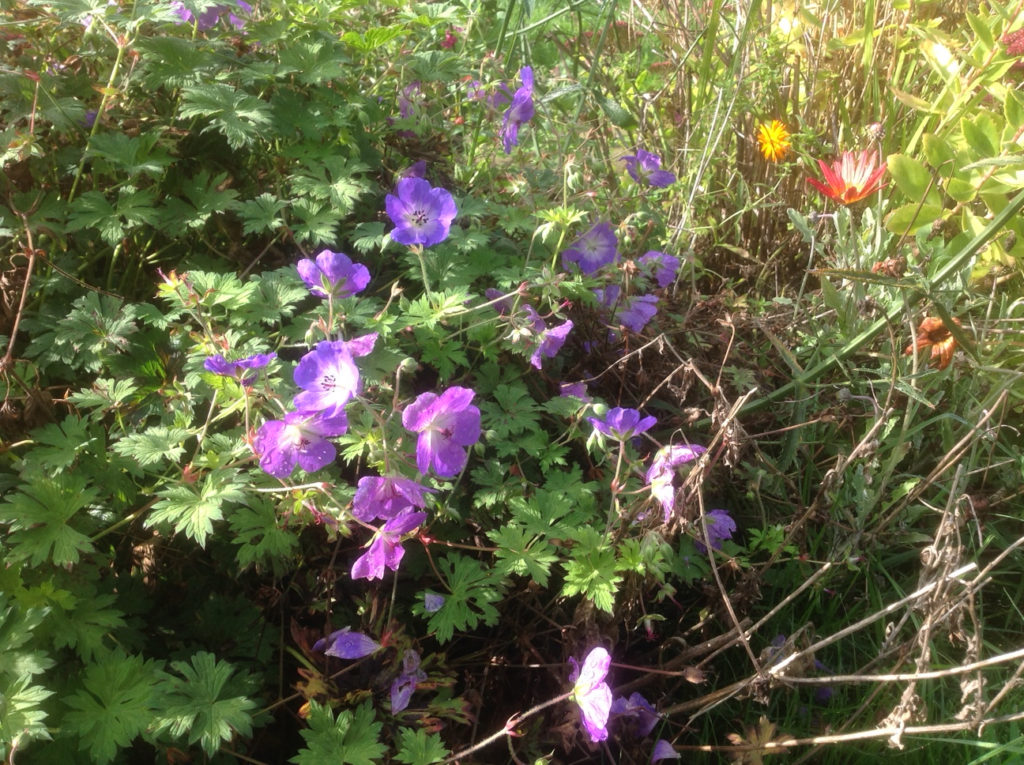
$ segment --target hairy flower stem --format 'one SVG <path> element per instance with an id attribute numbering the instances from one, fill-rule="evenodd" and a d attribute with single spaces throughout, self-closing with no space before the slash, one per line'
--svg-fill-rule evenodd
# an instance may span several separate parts
<path id="1" fill-rule="evenodd" d="M 537 705 L 522 713 L 510 717 L 503 728 L 472 746 L 446 758 L 442 761 L 442 765 L 455 762 L 476 751 L 483 748 L 502 737 L 508 735 L 513 735 L 512 730 L 516 725 L 540 711 L 555 704 L 568 699 L 573 695 L 573 690 Z"/>
<path id="2" fill-rule="evenodd" d="M 414 245 L 410 248 L 416 256 L 419 262 L 424 289 L 428 301 L 433 302 L 432 292 L 431 294 L 424 255 L 424 249 L 422 245 Z"/>

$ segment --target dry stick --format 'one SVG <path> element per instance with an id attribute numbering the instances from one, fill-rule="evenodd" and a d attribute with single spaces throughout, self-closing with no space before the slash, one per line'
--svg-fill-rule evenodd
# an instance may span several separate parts
<path id="1" fill-rule="evenodd" d="M 936 479 L 958 460 L 971 444 L 983 427 L 1005 403 L 1009 392 L 1004 388 L 990 409 L 985 410 L 981 419 L 948 453 L 936 466 L 923 481 L 919 482 L 905 497 L 892 508 L 885 518 L 881 520 L 878 526 L 884 528 L 891 522 L 894 517 L 912 502 L 916 500 Z"/>
<path id="2" fill-rule="evenodd" d="M 795 685 L 825 685 L 843 683 L 873 683 L 911 681 L 937 679 L 964 674 L 1018 659 L 1024 659 L 1024 647 L 1015 650 L 968 664 L 951 667 L 947 669 L 909 673 L 902 673 L 867 675 L 841 675 L 806 677 L 786 677 L 785 682 Z"/>
<path id="3" fill-rule="evenodd" d="M 973 730 L 976 724 L 972 722 L 881 728 L 851 733 L 803 738 L 788 738 L 759 744 L 737 745 L 676 745 L 676 749 L 684 751 L 719 752 L 769 752 L 781 750 L 796 746 L 806 746 L 841 743 L 887 737 L 900 733 L 904 735 L 918 735 Z M 1024 711 L 995 717 L 987 718 L 977 723 L 978 730 L 987 725 L 1014 721 L 1024 719 Z"/>
<path id="4" fill-rule="evenodd" d="M 726 650 L 733 647 L 739 639 L 747 640 L 778 613 L 786 607 L 805 590 L 811 586 L 823 576 L 833 565 L 832 561 L 828 561 L 817 571 L 808 578 L 798 587 L 753 625 L 743 632 L 742 636 L 732 640 L 703 658 L 697 665 L 699 667 L 716 657 Z"/>

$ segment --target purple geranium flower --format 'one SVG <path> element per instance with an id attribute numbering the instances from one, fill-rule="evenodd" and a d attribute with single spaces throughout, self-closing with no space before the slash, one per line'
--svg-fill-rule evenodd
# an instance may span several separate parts
<path id="1" fill-rule="evenodd" d="M 426 474 L 431 467 L 440 478 L 454 477 L 461 471 L 467 460 L 465 448 L 475 443 L 480 437 L 480 410 L 470 403 L 475 394 L 473 390 L 456 386 L 448 389 L 439 396 L 430 392 L 421 394 L 403 413 L 403 425 L 408 430 L 419 434 L 416 450 L 417 465 L 420 472 Z"/>
<path id="2" fill-rule="evenodd" d="M 294 381 L 303 390 L 294 397 L 295 409 L 306 412 L 317 411 L 339 413 L 360 388 L 360 376 L 353 357 L 367 355 L 372 349 L 377 337 L 375 332 L 349 341 L 322 341 L 301 359 L 294 372 Z"/>
<path id="3" fill-rule="evenodd" d="M 365 634 L 352 631 L 347 627 L 332 633 L 328 636 L 317 641 L 313 646 L 313 650 L 318 652 L 323 651 L 325 655 L 345 659 L 358 659 L 375 652 L 381 645 Z"/>
<path id="4" fill-rule="evenodd" d="M 593 291 L 600 304 L 612 312 L 610 322 L 626 327 L 632 331 L 637 333 L 641 332 L 657 312 L 656 305 L 658 301 L 657 297 L 652 295 L 632 296 L 621 298 L 621 286 L 612 284 L 604 288 L 595 288 Z"/>
<path id="5" fill-rule="evenodd" d="M 326 438 L 344 434 L 347 429 L 347 420 L 343 412 L 328 416 L 321 412 L 289 412 L 284 419 L 265 422 L 258 430 L 253 443 L 254 451 L 259 455 L 261 468 L 270 475 L 280 478 L 287 478 L 297 463 L 305 472 L 314 472 L 332 462 L 336 455 L 336 449 Z"/>
<path id="6" fill-rule="evenodd" d="M 705 447 L 698 445 L 670 445 L 658 450 L 646 475 L 646 479 L 652 494 L 662 506 L 664 513 L 664 522 L 668 522 L 674 507 L 675 499 L 675 490 L 673 486 L 673 481 L 676 466 L 695 460 L 706 451 Z"/>
<path id="7" fill-rule="evenodd" d="M 681 759 L 681 754 L 674 749 L 670 742 L 664 739 L 659 739 L 654 746 L 650 762 L 653 763 L 665 759 Z"/>
<path id="8" fill-rule="evenodd" d="M 594 417 L 587 418 L 589 422 L 601 433 L 620 441 L 627 441 L 633 437 L 642 434 L 656 424 L 657 420 L 652 416 L 641 418 L 641 413 L 636 409 L 616 407 L 607 411 L 604 421 Z"/>
<path id="9" fill-rule="evenodd" d="M 635 333 L 640 333 L 651 320 L 657 312 L 657 306 L 658 298 L 653 295 L 635 295 L 625 299 L 613 316 L 613 320 L 626 327 Z"/>
<path id="10" fill-rule="evenodd" d="M 407 478 L 399 476 L 370 476 L 359 479 L 353 501 L 353 516 L 365 522 L 371 522 L 376 519 L 389 520 L 395 517 L 404 510 L 416 508 L 424 508 L 426 504 L 426 494 L 436 491 Z"/>
<path id="11" fill-rule="evenodd" d="M 628 697 L 619 697 L 614 700 L 611 707 L 611 714 L 620 717 L 630 718 L 630 731 L 638 738 L 642 738 L 648 735 L 658 723 L 660 717 L 652 705 L 639 692 L 634 692 Z"/>
<path id="12" fill-rule="evenodd" d="M 203 31 L 210 29 L 216 24 L 224 13 L 228 13 L 229 23 L 237 30 L 241 30 L 245 26 L 245 21 L 234 13 L 235 8 L 229 5 L 217 4 L 209 6 L 196 17 L 190 9 L 180 0 L 174 0 L 171 4 L 171 8 L 175 15 L 184 23 L 195 23 L 198 30 Z M 241 9 L 247 14 L 252 14 L 252 6 L 243 0 L 236 0 L 236 7 Z"/>
<path id="13" fill-rule="evenodd" d="M 602 267 L 614 262 L 617 258 L 617 239 L 609 223 L 602 222 L 595 225 L 566 249 L 561 254 L 563 268 L 568 269 L 568 263 L 573 262 L 577 263 L 583 275 L 590 275 Z"/>
<path id="14" fill-rule="evenodd" d="M 441 609 L 445 602 L 445 596 L 430 592 L 424 592 L 424 610 L 428 613 L 435 613 Z"/>
<path id="15" fill-rule="evenodd" d="M 532 306 L 524 305 L 521 310 L 526 316 L 528 327 L 533 332 L 529 342 L 534 346 L 529 362 L 537 369 L 541 369 L 542 363 L 542 358 L 553 358 L 561 348 L 574 325 L 570 319 L 556 327 L 548 328 L 544 320 L 540 317 Z M 501 303 L 497 303 L 495 307 L 506 308 Z"/>
<path id="16" fill-rule="evenodd" d="M 582 382 L 574 383 L 560 383 L 559 390 L 559 395 L 563 397 L 571 396 L 588 403 L 592 400 L 587 391 L 586 383 Z"/>
<path id="17" fill-rule="evenodd" d="M 706 523 L 708 538 L 713 549 L 721 549 L 723 540 L 730 539 L 738 526 L 725 509 L 714 509 L 706 513 Z M 695 540 L 694 544 L 698 551 L 705 552 L 707 548 L 702 541 Z"/>
<path id="18" fill-rule="evenodd" d="M 660 169 L 660 156 L 651 153 L 638 148 L 636 155 L 629 155 L 621 158 L 626 164 L 626 168 L 631 177 L 637 182 L 658 188 L 668 186 L 676 181 L 676 177 L 673 173 Z"/>
<path id="19" fill-rule="evenodd" d="M 407 707 L 418 682 L 427 679 L 427 675 L 420 667 L 420 656 L 414 649 L 407 649 L 403 655 L 403 670 L 391 685 L 390 694 L 392 714 L 396 714 L 402 711 Z"/>
<path id="20" fill-rule="evenodd" d="M 421 525 L 426 519 L 426 513 L 412 510 L 405 510 L 389 521 L 377 531 L 367 551 L 354 562 L 351 572 L 351 578 L 382 579 L 385 568 L 397 571 L 404 554 L 404 549 L 401 544 L 401 537 Z"/>
<path id="21" fill-rule="evenodd" d="M 570 657 L 570 662 L 574 669 L 569 681 L 576 680 L 571 697 L 579 706 L 583 723 L 593 743 L 605 740 L 608 734 L 607 723 L 612 702 L 612 691 L 605 681 L 610 665 L 610 656 L 607 650 L 602 647 L 596 647 L 587 655 L 581 670 L 574 658 Z"/>
<path id="22" fill-rule="evenodd" d="M 404 87 L 398 97 L 398 102 L 400 117 L 404 119 L 409 119 L 414 115 L 416 105 L 415 101 L 419 99 L 422 95 L 419 81 L 415 81 Z"/>
<path id="23" fill-rule="evenodd" d="M 353 262 L 346 254 L 325 249 L 316 255 L 315 261 L 311 259 L 301 259 L 297 265 L 297 272 L 315 297 L 337 299 L 351 296 L 365 289 L 370 280 L 370 274 L 365 265 Z"/>
<path id="24" fill-rule="evenodd" d="M 237 378 L 243 385 L 250 386 L 257 380 L 257 374 L 246 374 L 247 370 L 259 369 L 266 366 L 273 359 L 277 357 L 274 352 L 263 354 L 256 354 L 233 361 L 227 361 L 223 355 L 217 355 L 209 357 L 204 361 L 204 368 L 210 372 L 221 376 Z"/>
<path id="25" fill-rule="evenodd" d="M 654 278 L 660 288 L 664 288 L 670 285 L 674 281 L 680 265 L 679 258 L 657 251 L 649 251 L 638 259 L 638 264 L 644 272 Z"/>
<path id="26" fill-rule="evenodd" d="M 457 213 L 457 209 L 451 194 L 443 188 L 433 187 L 423 178 L 402 178 L 396 183 L 396 195 L 388 194 L 386 198 L 386 210 L 396 228 L 391 231 L 391 238 L 400 244 L 430 246 L 443 241 L 449 234 L 451 224 Z"/>
<path id="27" fill-rule="evenodd" d="M 534 113 L 534 108 L 532 96 L 533 90 L 533 77 L 532 68 L 528 66 L 523 66 L 519 73 L 523 85 L 513 95 L 511 104 L 504 114 L 503 123 L 500 133 L 505 153 L 510 155 L 512 146 L 518 145 L 518 131 L 520 126 L 530 120 Z"/>

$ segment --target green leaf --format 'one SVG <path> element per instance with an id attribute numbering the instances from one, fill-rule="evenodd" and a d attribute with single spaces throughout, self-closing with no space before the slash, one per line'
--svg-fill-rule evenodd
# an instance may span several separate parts
<path id="1" fill-rule="evenodd" d="M 201 651 L 192 656 L 191 663 L 176 660 L 171 666 L 181 677 L 169 677 L 165 684 L 165 693 L 155 725 L 157 731 L 167 731 L 176 739 L 186 738 L 190 745 L 198 742 L 208 756 L 214 755 L 222 743 L 231 740 L 236 733 L 248 737 L 252 731 L 252 716 L 250 712 L 258 706 L 247 694 L 250 682 L 247 677 L 236 675 L 236 671 L 230 663 L 217 660 L 213 654 Z"/>
<path id="2" fill-rule="evenodd" d="M 268 193 L 263 193 L 253 199 L 241 202 L 238 207 L 239 214 L 243 221 L 243 234 L 249 234 L 275 231 L 284 225 L 284 220 L 280 213 L 288 207 L 288 202 L 277 198 Z"/>
<path id="3" fill-rule="evenodd" d="M 47 713 L 42 707 L 43 702 L 54 693 L 32 683 L 31 677 L 0 677 L 0 756 L 6 760 L 10 752 L 33 740 L 49 740 L 51 736 L 45 723 Z"/>
<path id="4" fill-rule="evenodd" d="M 983 112 L 976 115 L 973 119 L 965 118 L 961 121 L 961 127 L 965 141 L 974 154 L 974 159 L 994 157 L 999 154 L 1000 138 L 1000 130 L 990 113 Z"/>
<path id="5" fill-rule="evenodd" d="M 176 463 L 185 450 L 182 442 L 192 435 L 187 430 L 180 428 L 170 428 L 162 426 L 156 426 L 140 432 L 130 433 L 113 444 L 113 449 L 117 454 L 136 459 L 141 466 L 157 465 L 165 462 Z"/>
<path id="6" fill-rule="evenodd" d="M 903 206 L 892 212 L 885 220 L 885 227 L 888 231 L 901 235 L 912 233 L 923 227 L 929 226 L 941 217 L 944 209 L 940 206 L 927 204 L 922 206 L 917 203 L 912 203 Z"/>
<path id="7" fill-rule="evenodd" d="M 399 750 L 394 759 L 407 765 L 430 765 L 441 762 L 450 754 L 438 735 L 419 728 L 415 729 L 404 727 L 398 730 L 398 743 Z"/>
<path id="8" fill-rule="evenodd" d="M 245 568 L 255 565 L 270 565 L 284 569 L 298 549 L 298 538 L 294 532 L 281 527 L 274 504 L 268 500 L 257 497 L 248 497 L 246 505 L 233 510 L 228 523 L 233 534 L 232 543 L 238 546 L 236 554 L 240 567 Z"/>
<path id="9" fill-rule="evenodd" d="M 211 123 L 201 131 L 216 129 L 222 133 L 232 148 L 237 149 L 250 144 L 260 137 L 261 130 L 272 125 L 272 113 L 268 104 L 225 83 L 209 82 L 186 86 L 183 91 L 179 115 L 182 119 L 207 118 Z"/>
<path id="10" fill-rule="evenodd" d="M 306 747 L 288 761 L 299 765 L 373 765 L 385 755 L 386 747 L 378 741 L 382 723 L 375 722 L 375 714 L 372 702 L 366 701 L 353 711 L 343 709 L 335 719 L 329 707 L 315 701 L 310 701 L 308 722 L 309 728 L 300 732 L 306 743 Z"/>
<path id="11" fill-rule="evenodd" d="M 86 479 L 76 475 L 58 475 L 53 478 L 41 477 L 22 487 L 20 491 L 0 506 L 0 523 L 8 523 L 10 531 L 9 541 L 12 547 L 8 554 L 8 562 L 27 558 L 30 566 L 37 566 L 47 561 L 60 567 L 77 563 L 82 553 L 90 553 L 94 549 L 89 537 L 69 525 L 70 520 L 79 512 L 96 501 L 99 491 L 87 485 Z"/>
<path id="12" fill-rule="evenodd" d="M 890 154 L 887 159 L 888 168 L 897 186 L 909 200 L 916 202 L 926 199 L 928 204 L 935 206 L 941 206 L 941 199 L 928 168 L 921 161 L 904 154 Z"/>
<path id="13" fill-rule="evenodd" d="M 80 688 L 64 701 L 72 710 L 64 718 L 64 727 L 73 734 L 77 734 L 94 761 L 102 764 L 113 761 L 119 748 L 127 746 L 150 725 L 155 716 L 155 703 L 157 696 L 159 663 L 136 656 L 128 656 L 119 647 L 96 663 L 86 665 Z"/>
<path id="14" fill-rule="evenodd" d="M 130 136 L 122 132 L 101 132 L 91 138 L 87 156 L 103 160 L 118 171 L 118 176 L 125 174 L 130 177 L 144 174 L 156 179 L 161 178 L 166 168 L 172 164 L 173 160 L 169 154 L 161 149 L 154 150 L 160 137 L 160 131 L 146 131 L 136 136 Z"/>
<path id="15" fill-rule="evenodd" d="M 92 441 L 101 435 L 91 431 L 88 422 L 76 416 L 70 415 L 60 423 L 51 423 L 33 431 L 32 436 L 37 445 L 31 452 L 32 464 L 58 475 L 76 463 L 82 454 L 87 454 Z"/>
<path id="16" fill-rule="evenodd" d="M 613 609 L 615 594 L 622 577 L 616 573 L 617 565 L 615 551 L 602 533 L 591 527 L 578 528 L 575 537 L 576 544 L 572 550 L 572 559 L 564 564 L 566 576 L 562 594 L 566 596 L 581 594 L 590 599 L 598 609 L 611 613 Z"/>
<path id="17" fill-rule="evenodd" d="M 48 626 L 53 636 L 53 644 L 56 649 L 67 647 L 74 649 L 83 660 L 90 661 L 98 654 L 105 650 L 107 637 L 113 630 L 126 626 L 121 610 L 110 607 L 117 601 L 114 594 L 96 594 L 94 585 L 90 584 L 77 589 L 67 602 L 55 605 Z"/>
<path id="18" fill-rule="evenodd" d="M 161 499 L 156 502 L 145 526 L 150 527 L 165 524 L 172 524 L 175 533 L 183 532 L 203 547 L 213 530 L 213 522 L 223 519 L 225 505 L 241 502 L 246 497 L 239 485 L 244 481 L 238 471 L 229 469 L 212 470 L 197 484 L 175 485 L 156 493 Z"/>
<path id="19" fill-rule="evenodd" d="M 547 587 L 551 565 L 558 560 L 551 546 L 546 540 L 536 537 L 515 524 L 510 524 L 500 529 L 489 531 L 486 535 L 497 545 L 496 560 L 496 569 L 503 574 L 513 573 L 530 577 L 542 587 Z"/>
<path id="20" fill-rule="evenodd" d="M 441 644 L 451 639 L 456 629 L 462 631 L 476 628 L 481 622 L 490 627 L 498 622 L 499 613 L 493 604 L 501 600 L 502 589 L 499 574 L 486 568 L 478 561 L 459 554 L 452 554 L 438 561 L 438 569 L 446 583 L 449 592 L 441 609 L 430 616 L 429 626 Z"/>

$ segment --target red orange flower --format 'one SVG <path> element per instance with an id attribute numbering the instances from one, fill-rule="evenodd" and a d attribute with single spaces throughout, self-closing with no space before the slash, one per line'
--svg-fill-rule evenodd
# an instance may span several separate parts
<path id="1" fill-rule="evenodd" d="M 822 160 L 818 160 L 825 179 L 824 183 L 812 178 L 807 181 L 826 196 L 847 205 L 851 204 L 864 198 L 883 187 L 881 181 L 886 169 L 885 165 L 879 165 L 877 153 L 873 150 L 863 150 L 859 152 L 847 151 L 829 165 Z"/>
<path id="2" fill-rule="evenodd" d="M 905 351 L 906 355 L 913 354 L 915 345 L 919 353 L 930 347 L 930 360 L 932 365 L 939 369 L 945 369 L 951 362 L 957 341 L 940 317 L 925 317 L 918 328 L 915 342 L 908 345 Z M 962 326 L 960 321 L 954 318 L 952 320 L 958 327 Z"/>

